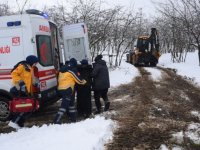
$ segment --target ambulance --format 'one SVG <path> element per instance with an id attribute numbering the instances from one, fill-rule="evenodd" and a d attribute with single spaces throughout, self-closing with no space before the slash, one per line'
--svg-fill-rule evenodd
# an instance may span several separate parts
<path id="1" fill-rule="evenodd" d="M 88 61 L 89 64 L 91 64 L 91 58 L 89 46 L 88 33 L 87 27 L 85 23 L 75 23 L 77 24 L 65 25 L 64 25 L 62 29 L 63 33 L 64 54 L 64 60 L 66 61 L 71 59 L 69 58 L 74 58 L 79 62 L 84 59 Z"/>
<path id="2" fill-rule="evenodd" d="M 37 10 L 32 9 L 26 11 L 26 13 L 18 15 L 4 16 L 0 16 L 0 121 L 4 121 L 8 119 L 10 115 L 8 104 L 12 97 L 9 92 L 10 88 L 12 87 L 11 80 L 11 71 L 14 65 L 23 60 L 25 60 L 28 55 L 34 55 L 38 57 L 39 61 L 38 65 L 34 69 L 34 76 L 38 79 L 40 83 L 40 87 L 34 90 L 38 92 L 36 92 L 36 97 L 40 100 L 41 104 L 45 104 L 50 101 L 58 99 L 56 92 L 57 88 L 57 77 L 56 72 L 59 68 L 60 60 L 59 47 L 58 34 L 58 30 L 56 26 L 53 22 L 49 21 L 46 14 Z"/>

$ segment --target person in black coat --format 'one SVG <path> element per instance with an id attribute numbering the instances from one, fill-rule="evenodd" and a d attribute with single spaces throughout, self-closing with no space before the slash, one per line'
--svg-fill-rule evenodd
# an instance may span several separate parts
<path id="1" fill-rule="evenodd" d="M 85 85 L 77 85 L 77 109 L 78 115 L 85 117 L 83 118 L 87 118 L 91 115 L 92 111 L 91 95 L 91 91 L 92 77 L 91 79 L 92 66 L 88 64 L 88 61 L 86 60 L 82 60 L 81 63 L 82 64 L 77 67 L 79 68 L 77 68 L 80 74 L 87 82 Z"/>
<path id="2" fill-rule="evenodd" d="M 103 60 L 102 59 L 103 56 L 102 55 L 98 55 L 95 59 L 95 63 L 93 65 L 92 78 L 93 76 L 93 85 L 94 95 L 95 103 L 97 111 L 96 112 L 97 114 L 101 112 L 101 103 L 100 98 L 103 98 L 104 102 L 104 111 L 105 111 L 109 110 L 110 104 L 109 99 L 108 101 L 107 91 L 108 93 L 108 88 L 110 88 L 109 74 L 107 66 L 105 61 Z"/>

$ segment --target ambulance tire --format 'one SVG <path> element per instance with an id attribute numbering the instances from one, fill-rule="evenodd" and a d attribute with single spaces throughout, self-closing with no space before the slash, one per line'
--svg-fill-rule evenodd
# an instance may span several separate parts
<path id="1" fill-rule="evenodd" d="M 8 121 L 10 117 L 9 105 L 9 101 L 10 101 L 8 98 L 0 96 L 0 121 Z"/>

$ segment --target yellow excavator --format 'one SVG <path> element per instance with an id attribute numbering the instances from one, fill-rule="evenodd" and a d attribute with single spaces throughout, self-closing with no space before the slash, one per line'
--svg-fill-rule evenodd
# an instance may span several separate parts
<path id="1" fill-rule="evenodd" d="M 151 31 L 151 35 L 149 36 L 139 36 L 137 40 L 137 44 L 135 48 L 127 54 L 127 62 L 128 62 L 136 66 L 156 66 L 158 62 L 159 56 L 160 58 L 159 45 L 159 39 L 158 32 L 156 28 L 152 28 Z"/>

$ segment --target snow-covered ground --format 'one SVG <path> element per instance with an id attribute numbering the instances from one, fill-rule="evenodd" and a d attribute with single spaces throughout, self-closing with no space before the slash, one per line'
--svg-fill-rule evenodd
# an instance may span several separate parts
<path id="1" fill-rule="evenodd" d="M 65 149 L 72 150 L 99 150 L 103 149 L 103 146 L 105 142 L 112 138 L 112 132 L 115 125 L 112 120 L 107 120 L 103 117 L 98 116 L 93 119 L 87 119 L 78 123 L 67 124 L 57 125 L 44 125 L 41 127 L 36 127 L 21 129 L 16 132 L 14 132 L 7 134 L 0 134 L 0 149 L 3 150 L 27 150 L 25 149 L 32 150 L 67 150 Z"/>
<path id="2" fill-rule="evenodd" d="M 21 129 L 16 132 L 12 132 L 7 134 L 0 134 L 0 150 L 27 150 L 25 149 L 34 150 L 42 150 L 46 149 L 51 150 L 67 150 L 65 149 L 74 150 L 103 150 L 105 144 L 112 140 L 112 135 L 117 126 L 115 122 L 111 120 L 98 115 L 92 119 L 87 119 L 83 121 L 77 123 L 57 125 L 44 125 L 40 127 L 35 126 L 31 128 L 27 128 Z M 198 62 L 197 52 L 188 54 L 188 57 L 186 63 L 172 63 L 171 61 L 170 54 L 166 54 L 162 55 L 159 61 L 159 66 L 168 68 L 172 68 L 176 69 L 178 74 L 193 79 L 196 84 L 200 86 L 200 68 Z M 135 77 L 139 75 L 137 68 L 125 62 L 122 62 L 121 66 L 114 70 L 110 68 L 110 80 L 112 88 L 117 86 L 121 84 L 131 82 Z M 153 80 L 157 81 L 161 79 L 161 72 L 154 68 L 146 68 L 149 73 L 150 71 Z M 190 138 L 198 142 L 196 134 L 191 130 L 199 127 L 199 124 L 191 124 L 188 128 L 188 137 L 193 136 Z M 166 145 L 162 145 L 160 149 L 167 149 Z M 199 115 L 199 113 L 190 112 L 192 113 L 190 114 Z M 179 149 L 177 146 L 175 149 Z"/>
<path id="3" fill-rule="evenodd" d="M 187 58 L 185 63 L 172 63 L 170 53 L 168 54 L 163 54 L 159 60 L 159 64 L 158 65 L 162 67 L 176 69 L 178 74 L 182 76 L 192 80 L 193 82 L 199 86 L 200 86 L 200 69 L 198 57 L 198 53 L 196 50 L 195 52 L 189 53 L 187 54 Z"/>
<path id="4" fill-rule="evenodd" d="M 121 85 L 119 84 L 123 84 L 131 82 L 135 77 L 139 75 L 138 69 L 134 67 L 133 66 L 133 65 L 126 63 L 125 60 L 120 64 L 122 65 L 114 70 L 111 70 L 110 68 L 110 81 L 111 87 L 115 87 Z"/>

